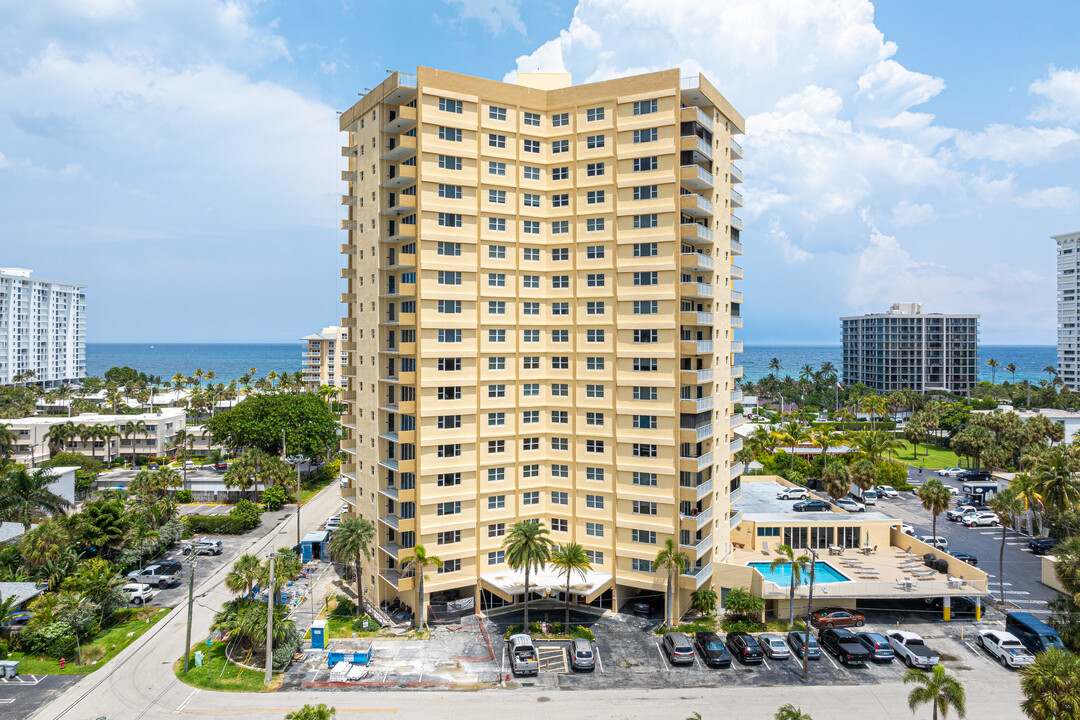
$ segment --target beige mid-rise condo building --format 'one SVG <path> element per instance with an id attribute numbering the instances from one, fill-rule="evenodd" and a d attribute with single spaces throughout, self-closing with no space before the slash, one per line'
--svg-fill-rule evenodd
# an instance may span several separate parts
<path id="1" fill-rule="evenodd" d="M 305 387 L 314 390 L 323 385 L 341 388 L 345 387 L 345 370 L 347 355 L 343 348 L 343 342 L 348 339 L 348 332 L 340 326 L 324 327 L 321 332 L 308 335 L 300 339 L 307 344 L 302 353 L 302 368 Z"/>
<path id="2" fill-rule="evenodd" d="M 502 544 L 510 526 L 521 519 L 540 519 L 558 544 L 580 543 L 590 555 L 592 570 L 572 587 L 573 602 L 618 607 L 639 594 L 662 594 L 666 577 L 652 563 L 670 537 L 690 559 L 678 593 L 684 609 L 693 589 L 714 585 L 728 556 L 741 468 L 734 463 L 738 365 L 741 294 L 734 288 L 740 244 L 738 142 L 745 121 L 704 76 L 682 77 L 678 69 L 573 86 L 567 74 L 519 74 L 516 85 L 420 67 L 415 76 L 395 72 L 342 115 L 339 128 L 347 133 L 344 264 L 348 376 L 343 496 L 352 515 L 377 524 L 377 549 L 364 577 L 372 601 L 414 602 L 414 577 L 401 574 L 401 562 L 420 543 L 444 565 L 426 572 L 425 588 L 434 602 L 473 599 L 485 610 L 521 601 L 522 575 L 507 568 Z M 549 571 L 532 574 L 532 591 L 557 598 L 566 582 Z"/>

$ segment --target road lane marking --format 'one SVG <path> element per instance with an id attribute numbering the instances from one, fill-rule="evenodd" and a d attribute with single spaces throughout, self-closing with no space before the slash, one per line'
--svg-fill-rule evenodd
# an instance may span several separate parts
<path id="1" fill-rule="evenodd" d="M 178 714 L 182 712 L 186 706 L 191 700 L 199 691 L 197 687 L 188 695 L 182 703 L 178 706 L 174 712 Z"/>

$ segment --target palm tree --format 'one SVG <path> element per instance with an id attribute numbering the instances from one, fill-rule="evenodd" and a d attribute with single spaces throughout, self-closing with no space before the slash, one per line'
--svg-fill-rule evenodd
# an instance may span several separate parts
<path id="1" fill-rule="evenodd" d="M 135 446 L 136 448 L 135 436 L 146 433 L 146 423 L 142 420 L 129 421 L 124 424 L 123 436 L 131 441 L 131 459 L 133 468 L 135 464 Z"/>
<path id="2" fill-rule="evenodd" d="M 1059 447 L 1050 450 L 1044 461 L 1038 468 L 1035 476 L 1039 494 L 1044 508 L 1061 513 L 1080 503 L 1080 481 L 1077 477 L 1077 472 L 1080 467 L 1080 463 L 1065 450 Z"/>
<path id="3" fill-rule="evenodd" d="M 11 423 L 0 423 L 0 458 L 6 461 L 12 457 L 18 440 L 18 436 L 15 432 L 11 430 Z M 36 447 L 32 449 L 32 457 L 36 451 Z"/>
<path id="4" fill-rule="evenodd" d="M 822 481 L 826 492 L 832 499 L 838 499 L 847 495 L 850 489 L 850 481 L 847 467 L 837 460 L 826 464 L 822 474 Z"/>
<path id="5" fill-rule="evenodd" d="M 992 384 L 996 384 L 996 370 L 1001 364 L 992 357 L 987 360 L 986 365 L 991 368 L 992 376 Z"/>
<path id="6" fill-rule="evenodd" d="M 786 443 L 790 446 L 790 469 L 793 469 L 794 460 L 797 452 L 797 448 L 802 444 L 811 440 L 811 435 L 807 429 L 797 420 L 793 419 L 788 422 L 783 424 L 781 431 L 782 441 Z"/>
<path id="7" fill-rule="evenodd" d="M 1015 383 L 1015 375 L 1017 368 L 1014 363 L 1010 363 L 1005 366 L 1005 370 L 1011 374 L 1013 383 Z"/>
<path id="8" fill-rule="evenodd" d="M 774 716 L 775 720 L 812 720 L 811 715 L 801 712 L 801 708 L 798 708 L 789 703 L 779 708 Z"/>
<path id="9" fill-rule="evenodd" d="M 548 536 L 549 532 L 541 520 L 532 519 L 517 522 L 513 525 L 504 540 L 505 558 L 508 565 L 515 570 L 524 570 L 524 631 L 529 632 L 529 589 L 530 571 L 542 569 L 550 559 L 554 543 Z"/>
<path id="10" fill-rule="evenodd" d="M 933 529 L 932 534 L 936 539 L 936 523 L 938 515 L 947 510 L 951 499 L 951 495 L 947 487 L 937 478 L 931 478 L 920 487 L 917 492 L 924 508 L 932 514 Z"/>
<path id="11" fill-rule="evenodd" d="M 667 537 L 663 549 L 658 553 L 653 563 L 654 571 L 661 568 L 665 570 L 667 583 L 666 592 L 666 621 L 669 628 L 675 626 L 675 600 L 673 596 L 680 574 L 687 572 L 690 562 L 688 556 L 679 549 L 673 538 Z"/>
<path id="12" fill-rule="evenodd" d="M 357 604 L 357 618 L 364 614 L 364 596 L 362 590 L 362 568 L 363 558 L 370 558 L 370 546 L 376 535 L 376 528 L 370 520 L 360 518 L 344 520 L 334 534 L 329 546 L 330 555 L 334 561 L 344 563 L 352 562 L 356 576 Z"/>
<path id="13" fill-rule="evenodd" d="M 1024 506 L 1024 512 L 1029 515 L 1031 522 L 1030 530 L 1034 536 L 1040 535 L 1038 513 L 1042 500 L 1036 480 L 1028 472 L 1019 472 L 1008 487 L 1016 492 Z"/>
<path id="14" fill-rule="evenodd" d="M 940 712 L 941 720 L 947 719 L 949 708 L 955 709 L 959 718 L 964 718 L 966 701 L 964 689 L 959 681 L 947 675 L 943 665 L 937 664 L 929 674 L 914 668 L 905 672 L 903 679 L 904 684 L 913 683 L 919 685 L 908 695 L 908 704 L 913 713 L 923 704 L 930 703 L 933 709 L 933 720 L 937 720 Z"/>
<path id="15" fill-rule="evenodd" d="M 76 426 L 70 421 L 65 423 L 52 426 L 46 436 L 47 441 L 51 457 L 58 453 L 63 451 L 67 446 L 77 435 Z"/>
<path id="16" fill-rule="evenodd" d="M 1007 488 L 997 493 L 988 501 L 989 508 L 1001 518 L 1002 535 L 999 553 L 999 579 L 1001 604 L 1005 604 L 1004 552 L 1008 527 L 1014 524 L 1017 516 L 1025 512 L 1025 503 L 1014 489 Z"/>
<path id="17" fill-rule="evenodd" d="M 707 587 L 703 587 L 695 590 L 691 595 L 691 606 L 703 616 L 710 615 L 715 612 L 718 600 L 717 592 Z"/>
<path id="18" fill-rule="evenodd" d="M 250 599 L 254 585 L 257 581 L 261 571 L 261 564 L 259 559 L 255 554 L 244 553 L 234 563 L 224 582 L 227 589 L 238 594 L 243 589 L 245 598 Z"/>
<path id="19" fill-rule="evenodd" d="M 802 574 L 806 569 L 810 561 L 809 555 L 804 554 L 796 558 L 794 551 L 789 545 L 783 544 L 776 549 L 781 556 L 776 558 L 770 563 L 770 571 L 786 565 L 790 566 L 791 571 L 790 582 L 789 605 L 790 614 L 789 619 L 789 625 L 794 627 L 794 604 L 796 587 L 801 584 Z"/>
<path id="20" fill-rule="evenodd" d="M 864 457 L 855 461 L 849 468 L 849 476 L 853 484 L 864 492 L 870 489 L 874 484 L 877 478 L 877 468 L 874 463 L 870 458 Z"/>
<path id="21" fill-rule="evenodd" d="M 1056 368 L 1052 365 L 1048 365 L 1043 368 L 1043 372 L 1047 373 L 1051 381 L 1057 373 Z"/>
<path id="22" fill-rule="evenodd" d="M 774 371 L 774 373 L 778 373 L 782 371 L 783 367 L 781 363 L 777 357 L 773 357 L 769 362 L 768 367 L 770 371 Z"/>
<path id="23" fill-rule="evenodd" d="M 1080 717 L 1080 683 L 1076 682 L 1080 674 L 1080 656 L 1056 648 L 1037 654 L 1035 663 L 1020 670 L 1020 685 L 1025 697 L 1021 705 L 1024 712 L 1030 720 L 1055 720 Z"/>
<path id="24" fill-rule="evenodd" d="M 21 464 L 9 469 L 0 481 L 0 518 L 21 523 L 28 532 L 35 514 L 61 515 L 72 505 L 68 500 L 54 493 L 50 488 L 54 479 L 48 470 L 41 469 L 31 473 Z"/>
<path id="25" fill-rule="evenodd" d="M 443 568 L 443 561 L 437 557 L 428 555 L 423 545 L 417 544 L 413 548 L 414 554 L 401 560 L 402 572 L 406 574 L 410 572 L 416 573 L 417 585 L 418 624 L 421 629 L 426 628 L 426 615 L 424 611 L 424 570 L 431 565 L 439 568 Z"/>
<path id="26" fill-rule="evenodd" d="M 565 606 L 565 618 L 564 631 L 569 635 L 570 625 L 570 592 L 571 578 L 574 573 L 579 574 L 582 580 L 586 579 L 586 574 L 591 568 L 591 562 L 583 547 L 575 542 L 560 547 L 551 554 L 550 563 L 558 570 L 558 575 L 565 575 L 566 579 Z"/>
<path id="27" fill-rule="evenodd" d="M 838 444 L 843 442 L 843 435 L 829 430 L 814 429 L 811 432 L 810 442 L 816 447 L 822 448 L 823 469 L 828 461 L 828 448 L 834 447 Z"/>
<path id="28" fill-rule="evenodd" d="M 286 715 L 285 720 L 332 720 L 336 715 L 336 708 L 327 706 L 321 703 L 316 706 L 310 705 L 306 705 L 301 708 Z"/>
<path id="29" fill-rule="evenodd" d="M 1075 602 L 1080 602 L 1080 536 L 1074 536 L 1066 539 L 1058 544 L 1054 549 L 1054 554 L 1057 559 L 1055 573 L 1059 581 L 1066 591 L 1072 595 Z"/>

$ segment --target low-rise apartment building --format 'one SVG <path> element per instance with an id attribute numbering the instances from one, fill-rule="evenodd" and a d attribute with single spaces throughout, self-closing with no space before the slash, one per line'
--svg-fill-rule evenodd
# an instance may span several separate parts
<path id="1" fill-rule="evenodd" d="M 178 431 L 186 428 L 186 415 L 183 409 L 167 408 L 159 412 L 128 415 L 102 414 L 81 414 L 70 418 L 37 416 L 5 421 L 17 437 L 14 454 L 15 461 L 31 466 L 43 462 L 59 451 L 74 452 L 108 461 L 118 456 L 162 456 L 169 452 Z M 77 430 L 62 446 L 50 445 L 52 427 L 69 424 Z"/>

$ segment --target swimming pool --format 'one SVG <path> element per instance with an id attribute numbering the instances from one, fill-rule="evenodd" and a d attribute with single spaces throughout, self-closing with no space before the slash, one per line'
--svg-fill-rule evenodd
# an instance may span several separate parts
<path id="1" fill-rule="evenodd" d="M 761 573 L 765 580 L 786 587 L 790 587 L 791 581 L 791 566 L 787 564 L 770 569 L 770 563 L 759 563 L 749 563 L 749 566 Z M 814 566 L 815 578 L 815 585 L 820 584 L 850 581 L 850 579 L 825 562 L 817 561 Z M 799 585 L 809 585 L 809 566 L 802 574 Z"/>

